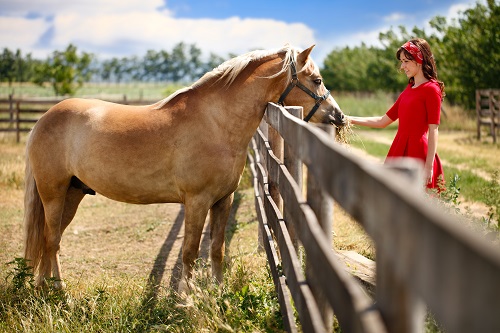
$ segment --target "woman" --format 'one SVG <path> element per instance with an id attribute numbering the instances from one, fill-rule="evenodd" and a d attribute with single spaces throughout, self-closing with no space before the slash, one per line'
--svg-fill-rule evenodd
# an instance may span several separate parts
<path id="1" fill-rule="evenodd" d="M 378 117 L 347 117 L 352 124 L 377 128 L 384 128 L 398 119 L 399 124 L 397 133 L 387 155 L 386 162 L 391 158 L 400 157 L 412 157 L 422 160 L 424 164 L 424 180 L 428 188 L 439 190 L 439 186 L 444 182 L 443 168 L 437 154 L 438 136 L 438 128 L 440 121 L 441 102 L 444 96 L 444 83 L 438 80 L 435 62 L 429 44 L 423 39 L 418 38 L 409 40 L 397 50 L 396 56 L 401 63 L 400 69 L 409 77 L 409 84 L 385 115 Z"/>

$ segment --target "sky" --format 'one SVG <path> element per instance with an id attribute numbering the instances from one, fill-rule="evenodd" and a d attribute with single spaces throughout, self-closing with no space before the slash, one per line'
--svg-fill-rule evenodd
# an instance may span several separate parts
<path id="1" fill-rule="evenodd" d="M 24 55 L 31 53 L 34 58 L 44 59 L 56 50 L 63 50 L 72 42 L 78 50 L 95 54 L 100 59 L 116 57 L 144 56 L 148 50 L 170 50 L 180 42 L 194 44 L 202 50 L 204 57 L 213 53 L 225 58 L 230 54 L 240 54 L 256 49 L 278 49 L 287 43 L 303 49 L 315 44 L 312 56 L 319 65 L 328 53 L 337 48 L 358 46 L 363 42 L 368 45 L 379 45 L 378 34 L 392 29 L 397 32 L 400 25 L 406 26 L 409 31 L 415 26 L 430 31 L 429 20 L 436 16 L 455 18 L 466 9 L 475 6 L 476 0 L 417 0 L 411 1 L 337 0 L 176 0 L 0 0 L 0 49 L 21 50 Z"/>

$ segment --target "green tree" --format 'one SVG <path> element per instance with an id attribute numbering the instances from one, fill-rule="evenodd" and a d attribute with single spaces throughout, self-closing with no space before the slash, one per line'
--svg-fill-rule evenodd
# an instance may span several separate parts
<path id="1" fill-rule="evenodd" d="M 373 48 L 368 48 L 364 43 L 359 47 L 352 48 L 348 47 L 332 51 L 324 60 L 324 67 L 321 73 L 324 79 L 325 84 L 328 88 L 341 91 L 368 91 L 372 90 L 369 79 L 367 75 L 367 70 L 371 63 L 376 62 L 376 54 Z"/>
<path id="2" fill-rule="evenodd" d="M 194 45 L 190 45 L 189 50 L 189 58 L 187 63 L 188 71 L 187 75 L 190 80 L 193 81 L 197 79 L 203 75 L 204 74 L 203 69 L 201 58 L 202 53 L 201 49 L 200 49 L 193 44 Z"/>
<path id="3" fill-rule="evenodd" d="M 186 43 L 181 42 L 174 46 L 171 55 L 171 65 L 169 69 L 170 78 L 174 82 L 179 82 L 185 78 L 189 71 L 187 55 L 186 54 Z"/>
<path id="4" fill-rule="evenodd" d="M 15 57 L 14 53 L 10 50 L 6 48 L 4 48 L 2 53 L 0 56 L 0 75 L 1 81 L 5 82 L 9 82 L 9 85 L 13 84 L 12 83 L 15 79 L 16 75 L 15 68 L 14 63 L 15 65 Z"/>
<path id="5" fill-rule="evenodd" d="M 473 108 L 475 99 L 475 90 L 483 88 L 500 88 L 500 31 L 500 4 L 493 0 L 488 0 L 485 6 L 478 2 L 475 7 L 465 11 L 460 19 L 449 22 L 443 17 L 436 17 L 431 21 L 431 25 L 442 34 L 441 56 L 445 61 L 443 75 L 447 88 L 447 94 L 451 101 Z"/>
<path id="6" fill-rule="evenodd" d="M 75 45 L 70 44 L 65 51 L 54 51 L 51 57 L 48 58 L 46 62 L 39 64 L 36 69 L 36 74 L 35 83 L 42 85 L 47 81 L 51 84 L 57 96 L 70 95 L 74 95 L 79 87 L 90 78 L 92 73 L 90 69 L 90 65 L 92 60 L 92 55 L 84 52 L 79 56 Z"/>

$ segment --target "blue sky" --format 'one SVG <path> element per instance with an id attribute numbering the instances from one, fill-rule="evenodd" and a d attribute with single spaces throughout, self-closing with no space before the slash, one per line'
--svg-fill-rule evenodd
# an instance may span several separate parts
<path id="1" fill-rule="evenodd" d="M 410 30 L 415 26 L 428 30 L 428 21 L 437 15 L 454 18 L 466 9 L 475 5 L 475 0 L 416 0 L 412 1 L 334 0 L 281 1 L 259 0 L 246 1 L 228 0 L 70 0 L 0 0 L 0 48 L 21 49 L 25 54 L 29 52 L 38 58 L 43 58 L 55 50 L 62 50 L 70 43 L 75 44 L 79 50 L 94 53 L 100 58 L 132 56 L 143 56 L 148 49 L 168 50 L 181 41 L 199 46 L 205 56 L 211 52 L 226 57 L 229 53 L 240 54 L 256 48 L 272 49 L 282 47 L 286 42 L 304 49 L 316 43 L 313 56 L 319 64 L 333 48 L 359 45 L 363 42 L 369 45 L 378 45 L 378 33 L 403 25 Z"/>

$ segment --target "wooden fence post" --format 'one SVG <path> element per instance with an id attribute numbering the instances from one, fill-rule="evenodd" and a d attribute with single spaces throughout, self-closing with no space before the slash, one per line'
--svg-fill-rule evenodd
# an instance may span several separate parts
<path id="1" fill-rule="evenodd" d="M 480 119 L 481 103 L 481 94 L 480 90 L 476 89 L 476 114 L 477 120 L 476 118 L 477 135 L 477 139 L 480 140 L 481 138 L 481 127 L 480 129 L 481 123 Z"/>
<path id="2" fill-rule="evenodd" d="M 301 190 L 303 188 L 303 165 L 301 160 L 299 160 L 290 147 L 285 141 L 284 146 L 284 154 L 283 161 L 285 166 Z M 295 229 L 292 223 L 287 223 L 287 228 L 291 239 L 293 243 L 298 256 L 300 257 L 298 240 Z M 298 118 L 302 120 L 303 114 L 303 107 L 290 106 L 285 108 L 289 113 Z M 292 217 L 288 215 L 290 214 L 284 209 L 284 217 L 285 221 L 290 221 Z"/>
<path id="3" fill-rule="evenodd" d="M 284 148 L 283 139 L 278 131 L 271 126 L 268 126 L 268 141 L 271 149 L 276 157 L 283 163 L 283 157 L 284 151 L 283 153 Z M 272 177 L 269 177 L 269 192 L 273 200 L 282 213 L 283 211 L 283 205 L 281 197 L 279 191 L 278 185 Z M 272 172 L 271 168 L 267 165 L 268 172 Z"/>
<path id="4" fill-rule="evenodd" d="M 262 119 L 258 129 L 262 132 L 263 136 L 268 140 L 269 135 L 268 132 L 268 128 L 270 127 L 265 120 L 266 116 L 265 114 L 263 119 Z M 260 252 L 265 250 L 264 243 L 264 234 L 262 228 L 258 228 L 258 251 Z M 267 167 L 266 163 L 264 157 L 263 159 L 264 153 L 260 150 L 263 148 L 256 147 L 260 149 L 258 149 L 255 159 L 256 163 L 261 163 Z M 260 194 L 263 195 L 263 193 Z"/>
<path id="5" fill-rule="evenodd" d="M 9 128 L 11 128 L 13 127 L 14 115 L 14 109 L 13 94 L 9 94 Z"/>
<path id="6" fill-rule="evenodd" d="M 405 282 L 397 276 L 398 267 L 395 267 L 391 259 L 392 253 L 387 253 L 387 251 L 379 250 L 385 244 L 377 244 L 376 275 L 376 300 L 389 333 L 397 333 L 401 332 L 412 333 L 416 333 L 423 332 L 425 322 L 426 306 L 420 297 L 413 292 Z M 401 158 L 388 162 L 385 166 L 389 169 L 406 177 L 410 180 L 408 191 L 413 191 L 418 196 L 424 189 L 422 169 L 418 166 L 414 160 L 407 158 Z M 396 224 L 404 221 L 393 221 Z M 406 218 L 401 215 L 401 219 Z M 401 251 L 405 251 L 402 247 Z"/>
<path id="7" fill-rule="evenodd" d="M 491 113 L 491 129 L 490 127 L 492 138 L 493 136 L 493 143 L 496 143 L 496 125 L 497 127 L 496 119 L 497 115 L 496 112 L 496 108 L 494 102 L 494 90 L 490 88 L 488 99 L 489 108 Z"/>
<path id="8" fill-rule="evenodd" d="M 307 176 L 307 201 L 309 205 L 314 212 L 323 231 L 325 236 L 330 244 L 332 244 L 333 200 L 328 194 L 322 191 L 317 179 L 315 179 L 312 173 L 308 171 Z M 316 300 L 327 332 L 331 332 L 333 327 L 333 311 L 328 301 L 324 295 L 324 292 L 317 281 L 315 275 L 319 272 L 313 272 L 309 263 L 310 258 L 306 257 L 306 274 L 309 286 Z M 329 125 L 315 125 L 330 135 L 334 141 L 335 130 L 333 126 Z"/>
<path id="9" fill-rule="evenodd" d="M 15 118 L 15 124 L 16 136 L 16 142 L 19 143 L 20 141 L 20 102 L 19 99 L 16 103 Z"/>

